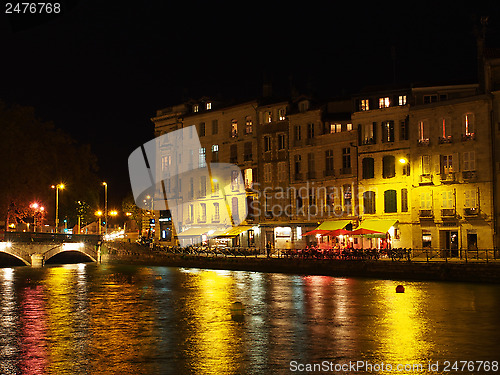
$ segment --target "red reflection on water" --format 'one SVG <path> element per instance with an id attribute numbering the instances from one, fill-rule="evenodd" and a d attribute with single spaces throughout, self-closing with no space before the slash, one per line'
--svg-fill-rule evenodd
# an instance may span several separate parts
<path id="1" fill-rule="evenodd" d="M 44 288 L 40 285 L 33 287 L 28 287 L 23 290 L 21 294 L 21 350 L 20 367 L 23 374 L 45 374 L 47 369 L 48 363 L 46 344 L 46 337 L 47 331 L 44 299 Z"/>

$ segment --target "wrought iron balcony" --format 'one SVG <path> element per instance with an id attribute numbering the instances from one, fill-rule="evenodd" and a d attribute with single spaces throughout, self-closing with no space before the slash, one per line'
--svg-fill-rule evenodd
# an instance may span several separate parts
<path id="1" fill-rule="evenodd" d="M 424 175 L 420 175 L 420 179 L 419 183 L 420 185 L 431 184 L 433 183 L 433 178 L 432 174 L 422 174 Z"/>
<path id="2" fill-rule="evenodd" d="M 453 139 L 451 135 L 450 136 L 440 137 L 439 138 L 438 143 L 440 144 L 453 143 Z"/>
<path id="3" fill-rule="evenodd" d="M 464 208 L 464 215 L 467 216 L 475 216 L 479 215 L 479 211 L 480 211 L 478 207 L 471 207 L 469 208 Z"/>
<path id="4" fill-rule="evenodd" d="M 449 172 L 451 173 L 444 173 L 440 174 L 440 179 L 442 183 L 456 182 L 456 174 L 453 172 Z"/>
<path id="5" fill-rule="evenodd" d="M 424 218 L 432 218 L 433 216 L 433 214 L 432 209 L 421 209 L 419 212 L 419 217 Z"/>
<path id="6" fill-rule="evenodd" d="M 454 217 L 456 213 L 456 212 L 455 208 L 448 208 L 444 209 L 441 209 L 441 216 L 444 217 Z"/>
<path id="7" fill-rule="evenodd" d="M 462 178 L 465 180 L 475 180 L 477 178 L 477 174 L 476 171 L 463 171 L 462 174 Z"/>

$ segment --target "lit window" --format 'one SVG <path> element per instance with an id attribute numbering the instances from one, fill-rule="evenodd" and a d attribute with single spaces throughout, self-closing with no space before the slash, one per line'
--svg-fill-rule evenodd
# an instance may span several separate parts
<path id="1" fill-rule="evenodd" d="M 206 105 L 206 110 L 211 110 L 212 108 L 212 104 L 211 102 L 207 102 Z"/>
<path id="2" fill-rule="evenodd" d="M 366 111 L 370 109 L 369 103 L 369 99 L 362 99 L 360 104 L 360 108 L 362 111 Z"/>
<path id="3" fill-rule="evenodd" d="M 245 186 L 246 189 L 251 189 L 253 185 L 253 170 L 250 168 L 248 168 L 244 170 Z"/>
<path id="4" fill-rule="evenodd" d="M 199 106 L 200 105 L 197 104 L 193 105 L 193 112 L 199 112 Z"/>
<path id="5" fill-rule="evenodd" d="M 429 142 L 429 123 L 426 121 L 419 121 L 418 125 L 419 135 L 419 140 L 418 138 L 419 143 L 424 144 L 428 144 Z"/>
<path id="6" fill-rule="evenodd" d="M 265 122 L 267 123 L 271 123 L 272 121 L 272 113 L 271 111 L 267 111 L 265 114 Z"/>
<path id="7" fill-rule="evenodd" d="M 454 172 L 453 167 L 453 155 L 441 155 L 441 173 L 448 174 Z"/>
<path id="8" fill-rule="evenodd" d="M 468 113 L 470 114 L 465 114 L 464 117 L 465 135 L 468 136 L 473 136 L 475 132 L 474 123 L 474 118 L 473 114 Z"/>
<path id="9" fill-rule="evenodd" d="M 278 113 L 278 117 L 280 121 L 286 120 L 285 119 L 285 109 L 279 109 Z"/>
<path id="10" fill-rule="evenodd" d="M 251 117 L 249 116 L 247 116 L 245 120 L 246 120 L 246 124 L 245 131 L 246 134 L 251 134 L 253 131 L 253 122 Z"/>
<path id="11" fill-rule="evenodd" d="M 442 118 L 442 139 L 445 140 L 449 139 L 451 136 L 451 125 L 450 127 L 451 122 L 445 118 Z"/>
<path id="12" fill-rule="evenodd" d="M 352 129 L 352 123 L 348 123 L 347 126 L 347 131 L 351 131 Z"/>
<path id="13" fill-rule="evenodd" d="M 164 171 L 168 169 L 166 168 L 169 168 L 171 164 L 172 158 L 171 160 L 171 155 L 167 155 L 162 158 L 162 170 Z"/>
<path id="14" fill-rule="evenodd" d="M 400 95 L 398 99 L 399 99 L 399 105 L 401 106 L 406 105 L 406 95 Z"/>
<path id="15" fill-rule="evenodd" d="M 231 136 L 232 138 L 236 138 L 238 135 L 237 120 L 233 119 L 231 123 Z"/>
<path id="16" fill-rule="evenodd" d="M 390 102 L 389 97 L 382 97 L 384 98 L 379 98 L 379 108 L 385 108 L 389 107 Z"/>

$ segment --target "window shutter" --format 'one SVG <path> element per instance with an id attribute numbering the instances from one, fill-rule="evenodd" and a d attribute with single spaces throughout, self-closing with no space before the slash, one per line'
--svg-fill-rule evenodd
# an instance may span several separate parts
<path id="1" fill-rule="evenodd" d="M 469 164 L 470 170 L 476 171 L 475 158 L 475 151 L 470 151 L 469 154 Z"/>
<path id="2" fill-rule="evenodd" d="M 459 154 L 457 153 L 455 153 L 451 156 L 453 157 L 452 162 L 452 166 L 454 174 L 459 172 L 459 165 L 460 167 L 459 158 Z"/>
<path id="3" fill-rule="evenodd" d="M 377 143 L 377 123 L 375 122 L 373 122 L 373 143 Z"/>
<path id="4" fill-rule="evenodd" d="M 390 141 L 395 141 L 395 136 L 394 121 L 390 120 L 392 121 L 389 121 L 389 137 Z"/>
<path id="5" fill-rule="evenodd" d="M 463 168 L 465 171 L 469 171 L 470 169 L 470 164 L 469 157 L 470 153 L 468 152 L 464 152 L 463 155 Z"/>
<path id="6" fill-rule="evenodd" d="M 442 170 L 442 155 L 433 155 L 434 161 L 434 170 L 436 174 L 440 174 L 443 173 Z"/>

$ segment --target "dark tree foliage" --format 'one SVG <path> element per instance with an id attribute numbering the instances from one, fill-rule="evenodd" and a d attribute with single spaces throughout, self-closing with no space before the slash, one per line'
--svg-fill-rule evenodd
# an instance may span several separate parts
<path id="1" fill-rule="evenodd" d="M 84 201 L 96 206 L 100 184 L 96 174 L 97 162 L 88 145 L 79 145 L 71 137 L 55 127 L 51 122 L 44 122 L 37 118 L 33 108 L 16 105 L 8 106 L 0 100 L 0 222 L 4 221 L 6 227 L 11 223 L 22 221 L 30 214 L 29 205 L 36 200 L 44 205 L 48 222 L 53 222 L 55 215 L 55 190 L 50 187 L 64 182 L 66 188 L 59 192 L 59 215 L 61 223 L 66 217 L 70 225 L 76 223 L 78 213 L 73 202 Z"/>

